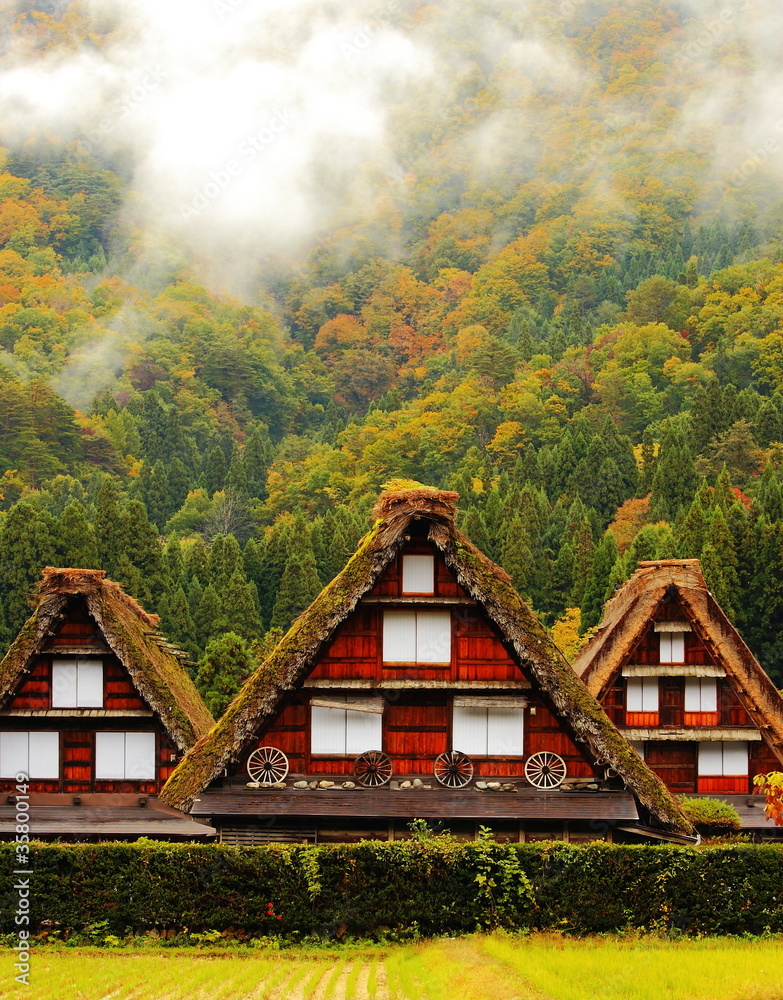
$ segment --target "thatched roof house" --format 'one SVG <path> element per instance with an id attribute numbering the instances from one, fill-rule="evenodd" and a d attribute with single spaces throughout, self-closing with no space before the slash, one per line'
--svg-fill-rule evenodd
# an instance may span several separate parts
<path id="1" fill-rule="evenodd" d="M 624 740 L 568 664 L 544 628 L 515 591 L 507 574 L 476 548 L 455 526 L 457 494 L 406 482 L 390 484 L 375 506 L 373 526 L 341 573 L 316 598 L 245 685 L 216 726 L 189 751 L 163 789 L 161 799 L 179 809 L 189 809 L 207 787 L 236 764 L 274 723 L 282 708 L 325 657 L 336 637 L 363 608 L 369 616 L 384 600 L 396 607 L 449 608 L 477 614 L 494 637 L 517 678 L 521 671 L 549 708 L 596 765 L 610 769 L 633 795 L 648 822 L 664 830 L 688 834 L 691 828 L 667 790 Z M 380 585 L 414 544 L 417 552 L 433 552 L 441 574 L 452 582 L 450 593 L 461 597 L 395 597 Z M 411 680 L 392 680 L 398 690 L 443 688 L 452 681 Z M 346 687 L 360 685 L 383 688 L 381 680 L 345 680 Z M 383 663 L 383 676 L 401 676 Z M 502 681 L 488 681 L 487 688 L 500 685 Z M 256 804 L 245 804 L 249 811 L 261 808 Z M 452 669 L 459 654 L 451 652 Z M 542 708 L 530 725 L 545 714 Z"/>
<path id="2" fill-rule="evenodd" d="M 159 621 L 99 570 L 47 567 L 43 573 L 36 607 L 0 664 L 0 790 L 14 792 L 14 770 L 29 770 L 31 792 L 37 797 L 33 813 L 34 833 L 39 836 L 97 836 L 170 835 L 178 838 L 209 835 L 212 831 L 167 808 L 154 810 L 153 799 L 175 766 L 176 759 L 212 728 L 214 721 L 182 663 L 184 656 L 157 631 Z M 0 809 L 0 836 L 12 822 L 12 804 Z"/>
<path id="3" fill-rule="evenodd" d="M 581 650 L 572 666 L 625 735 L 636 744 L 651 767 L 677 792 L 735 793 L 744 800 L 752 789 L 752 774 L 780 768 L 783 763 L 783 698 L 708 589 L 697 559 L 673 559 L 640 562 L 638 569 L 607 604 L 598 630 Z M 645 684 L 650 696 L 646 705 L 638 704 L 638 693 Z M 727 761 L 721 770 L 721 753 Z"/>
<path id="4" fill-rule="evenodd" d="M 128 672 L 136 688 L 163 723 L 170 737 L 180 750 L 185 751 L 210 730 L 215 723 L 182 663 L 182 655 L 158 633 L 159 617 L 147 612 L 115 582 L 107 579 L 104 570 L 46 567 L 40 584 L 38 604 L 0 664 L 0 706 L 15 691 L 36 655 L 42 652 L 59 625 L 66 621 L 72 597 L 81 598 L 98 626 L 108 646 Z"/>

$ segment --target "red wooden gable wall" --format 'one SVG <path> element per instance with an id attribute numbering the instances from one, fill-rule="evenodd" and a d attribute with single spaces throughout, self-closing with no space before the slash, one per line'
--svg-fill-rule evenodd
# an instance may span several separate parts
<path id="1" fill-rule="evenodd" d="M 516 662 L 482 608 L 471 601 L 437 552 L 434 603 L 404 597 L 401 592 L 401 555 L 387 569 L 370 592 L 322 650 L 316 664 L 300 690 L 291 695 L 273 723 L 249 746 L 232 771 L 238 776 L 243 775 L 248 754 L 258 746 L 273 745 L 286 752 L 292 773 L 312 776 L 351 775 L 354 757 L 334 755 L 313 756 L 310 752 L 310 697 L 345 692 L 382 695 L 384 699 L 383 726 L 383 749 L 393 760 L 395 776 L 431 776 L 436 756 L 451 748 L 452 694 L 524 696 L 528 703 L 524 717 L 525 758 L 476 757 L 473 761 L 477 777 L 523 777 L 526 756 L 542 750 L 555 751 L 567 761 L 569 777 L 593 777 L 598 773 L 554 712 L 552 705 Z M 382 663 L 382 614 L 387 610 L 450 610 L 453 624 L 450 663 L 413 666 Z M 433 553 L 435 549 L 426 541 L 411 541 L 403 554 Z M 352 687 L 350 682 L 362 682 L 363 688 Z"/>

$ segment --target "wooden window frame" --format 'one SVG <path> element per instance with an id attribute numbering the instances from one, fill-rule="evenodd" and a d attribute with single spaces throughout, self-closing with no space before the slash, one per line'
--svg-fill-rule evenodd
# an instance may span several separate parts
<path id="1" fill-rule="evenodd" d="M 436 559 L 434 554 L 420 553 L 410 553 L 401 555 L 400 566 L 400 592 L 402 596 L 434 596 L 436 592 L 437 574 L 437 568 Z M 425 590 L 407 590 L 405 587 L 405 561 L 410 559 L 427 560 L 431 563 L 432 573 L 432 585 L 431 589 Z"/>
<path id="2" fill-rule="evenodd" d="M 381 632 L 378 646 L 381 658 L 381 666 L 385 669 L 410 668 L 426 669 L 450 667 L 454 656 L 454 641 L 455 633 L 453 617 L 450 610 L 440 610 L 436 611 L 419 609 L 406 610 L 398 609 L 383 610 L 381 617 Z M 449 621 L 449 660 L 418 660 L 418 621 L 420 616 L 435 616 L 448 617 Z M 385 653 L 386 631 L 387 616 L 391 614 L 415 616 L 416 632 L 416 659 L 410 660 L 396 660 L 386 659 Z"/>
<path id="3" fill-rule="evenodd" d="M 95 730 L 93 736 L 93 783 L 102 782 L 158 782 L 160 753 L 159 748 L 159 733 L 154 730 Z M 153 735 L 153 764 L 152 769 L 153 773 L 151 777 L 128 777 L 127 772 L 127 735 L 141 735 Z M 105 734 L 121 735 L 125 737 L 123 749 L 124 761 L 123 765 L 124 777 L 98 777 L 98 737 Z"/>
<path id="4" fill-rule="evenodd" d="M 0 781 L 16 780 L 16 774 L 26 773 L 29 782 L 61 782 L 63 763 L 62 756 L 62 742 L 60 730 L 2 730 L 3 733 L 7 733 L 17 736 L 27 736 L 27 770 L 23 772 L 21 770 L 12 775 L 0 775 Z M 57 759 L 56 776 L 41 777 L 37 775 L 33 775 L 29 772 L 30 762 L 30 737 L 43 734 L 43 732 L 57 736 Z"/>
<path id="5" fill-rule="evenodd" d="M 71 708 L 77 709 L 82 708 L 104 708 L 106 704 L 106 674 L 104 658 L 69 656 L 54 656 L 51 661 L 49 700 L 50 707 L 66 709 Z M 99 705 L 89 704 L 81 704 L 79 697 L 79 672 L 81 663 L 100 666 L 101 676 L 101 700 Z M 75 704 L 55 704 L 55 671 L 57 666 L 64 666 L 66 661 L 75 663 L 76 681 L 76 693 Z"/>

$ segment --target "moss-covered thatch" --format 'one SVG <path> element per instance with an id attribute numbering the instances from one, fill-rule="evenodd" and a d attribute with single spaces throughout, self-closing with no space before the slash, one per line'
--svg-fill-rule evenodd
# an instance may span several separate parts
<path id="1" fill-rule="evenodd" d="M 46 567 L 40 584 L 38 604 L 0 664 L 0 703 L 4 702 L 18 687 L 23 676 L 30 668 L 33 660 L 67 616 L 70 602 L 75 598 L 81 598 L 104 636 L 106 642 L 127 670 L 139 693 L 159 716 L 170 737 L 182 751 L 188 749 L 213 726 L 214 721 L 183 665 L 157 630 L 159 618 L 146 612 L 114 582 L 105 579 L 105 571 Z"/>
<path id="2" fill-rule="evenodd" d="M 508 574 L 482 554 L 454 525 L 458 494 L 429 488 L 414 482 L 390 482 L 374 509 L 375 523 L 343 570 L 300 617 L 236 697 L 214 729 L 187 754 L 165 786 L 161 798 L 177 808 L 188 809 L 197 795 L 273 721 L 284 694 L 304 682 L 322 647 L 370 589 L 407 540 L 414 520 L 424 521 L 428 528 L 428 535 L 464 590 L 483 607 L 513 649 L 521 665 L 534 677 L 567 721 L 576 738 L 585 741 L 597 762 L 614 768 L 657 824 L 674 831 L 689 833 L 692 829 L 662 782 L 650 771 L 616 729 L 559 652 L 546 631 L 514 589 Z"/>
<path id="3" fill-rule="evenodd" d="M 724 801 L 706 796 L 694 797 L 679 794 L 677 801 L 685 814 L 701 834 L 706 835 L 713 834 L 717 831 L 731 833 L 739 832 L 742 827 L 742 820 L 736 809 L 730 804 Z"/>
<path id="4" fill-rule="evenodd" d="M 770 748 L 783 764 L 783 698 L 707 588 L 698 560 L 693 559 L 641 561 L 639 567 L 606 606 L 603 620 L 596 633 L 579 652 L 573 666 L 591 693 L 600 699 L 611 684 L 648 627 L 662 601 L 675 599 L 680 602 L 694 630 L 719 665 L 725 669 L 729 682 Z"/>

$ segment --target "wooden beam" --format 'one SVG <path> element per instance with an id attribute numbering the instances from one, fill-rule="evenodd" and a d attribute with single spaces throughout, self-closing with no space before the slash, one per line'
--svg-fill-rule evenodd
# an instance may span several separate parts
<path id="1" fill-rule="evenodd" d="M 438 689 L 452 691 L 506 691 L 527 690 L 531 688 L 531 683 L 523 678 L 517 681 L 507 680 L 424 680 L 401 678 L 384 679 L 380 681 L 360 679 L 332 678 L 309 678 L 301 690 L 305 691 L 314 689 L 361 690 L 411 690 Z"/>
<path id="2" fill-rule="evenodd" d="M 383 596 L 364 597 L 358 605 L 399 605 L 403 604 L 453 606 L 478 606 L 477 602 L 470 598 L 464 598 L 453 596 L 442 597 L 430 596 Z"/>

